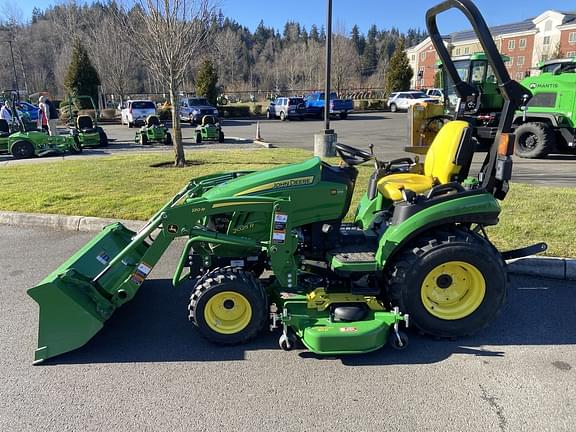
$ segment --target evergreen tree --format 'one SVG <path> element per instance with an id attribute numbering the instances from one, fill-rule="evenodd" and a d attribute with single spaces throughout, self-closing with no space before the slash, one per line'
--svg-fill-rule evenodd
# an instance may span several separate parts
<path id="1" fill-rule="evenodd" d="M 314 23 L 311 27 L 311 29 L 309 35 L 309 39 L 315 41 L 315 42 L 319 42 L 320 38 L 318 29 L 316 25 Z"/>
<path id="2" fill-rule="evenodd" d="M 405 51 L 405 43 L 403 38 L 400 38 L 397 43 L 395 51 L 391 58 L 386 71 L 386 82 L 385 89 L 387 94 L 397 91 L 407 90 L 410 86 L 410 82 L 414 73 L 410 66 L 408 57 Z"/>
<path id="3" fill-rule="evenodd" d="M 359 29 L 357 25 L 354 25 L 351 32 L 351 39 L 356 49 L 357 53 L 361 56 L 363 55 L 366 43 L 364 36 L 360 34 Z"/>
<path id="4" fill-rule="evenodd" d="M 81 43 L 77 40 L 74 45 L 70 65 L 64 79 L 64 86 L 70 95 L 80 96 L 82 95 L 91 96 L 95 102 L 98 100 L 98 87 L 100 84 L 100 79 L 98 73 L 91 62 L 87 51 Z"/>
<path id="5" fill-rule="evenodd" d="M 370 75 L 375 72 L 378 64 L 379 58 L 378 54 L 377 41 L 378 31 L 375 25 L 372 25 L 368 32 L 367 39 L 364 50 L 362 60 L 362 66 L 363 70 L 366 75 Z"/>
<path id="6" fill-rule="evenodd" d="M 217 87 L 218 77 L 215 67 L 210 59 L 206 59 L 202 64 L 196 78 L 196 91 L 197 95 L 206 97 L 211 104 L 215 106 L 217 101 L 218 91 Z"/>

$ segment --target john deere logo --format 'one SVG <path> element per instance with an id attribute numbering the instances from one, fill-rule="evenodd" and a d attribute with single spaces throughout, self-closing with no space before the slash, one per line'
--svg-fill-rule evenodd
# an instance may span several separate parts
<path id="1" fill-rule="evenodd" d="M 178 225 L 172 224 L 170 225 L 169 225 L 167 229 L 169 233 L 173 233 L 174 234 L 178 232 Z"/>

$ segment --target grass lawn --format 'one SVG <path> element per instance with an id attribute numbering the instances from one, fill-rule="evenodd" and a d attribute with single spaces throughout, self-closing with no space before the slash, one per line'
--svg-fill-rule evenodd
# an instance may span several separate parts
<path id="1" fill-rule="evenodd" d="M 147 219 L 166 201 L 174 195 L 189 179 L 209 173 L 242 169 L 258 170 L 305 159 L 310 153 L 300 150 L 274 150 L 208 151 L 188 153 L 188 158 L 198 164 L 183 169 L 163 168 L 152 168 L 152 164 L 170 160 L 170 154 L 157 154 L 118 156 L 84 160 L 7 166 L 0 168 L 0 210 L 27 212 L 93 216 L 124 219 Z M 576 257 L 576 245 L 573 241 L 573 223 L 576 212 L 576 189 L 513 184 L 507 198 L 502 204 L 501 222 L 498 226 L 489 228 L 488 233 L 495 244 L 502 250 L 524 246 L 539 241 L 546 241 L 549 245 L 548 255 L 571 257 Z M 361 167 L 354 201 L 350 208 L 354 208 L 360 196 L 365 190 L 372 168 L 367 165 Z"/>

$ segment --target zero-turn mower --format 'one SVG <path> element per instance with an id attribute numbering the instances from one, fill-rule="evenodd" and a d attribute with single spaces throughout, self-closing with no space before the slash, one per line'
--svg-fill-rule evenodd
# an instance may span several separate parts
<path id="1" fill-rule="evenodd" d="M 68 119 L 68 125 L 73 134 L 77 135 L 82 147 L 107 147 L 109 144 L 108 138 L 103 128 L 98 125 L 98 119 L 99 113 L 92 97 L 80 95 L 81 96 L 69 96 L 67 101 Z M 79 110 L 85 107 L 89 107 L 94 113 L 94 117 L 86 114 L 79 114 Z"/>
<path id="2" fill-rule="evenodd" d="M 467 88 L 460 82 L 436 25 L 436 15 L 453 7 L 462 11 L 471 21 L 498 78 L 506 102 L 497 137 L 478 176 L 469 173 L 474 150 L 469 123 L 461 120 L 450 121 L 439 131 L 423 164 L 408 158 L 386 162 L 361 149 L 337 143 L 340 165 L 332 165 L 316 158 L 259 172 L 236 171 L 193 178 L 136 233 L 117 223 L 108 226 L 78 252 L 27 293 L 40 305 L 39 339 L 34 361 L 39 362 L 85 345 L 119 307 L 132 300 L 168 246 L 179 236 L 187 239 L 173 277 L 174 286 L 193 284 L 187 315 L 202 336 L 217 344 L 240 344 L 254 337 L 267 326 L 281 329 L 279 344 L 286 351 L 300 341 L 316 354 L 346 354 L 371 352 L 389 343 L 396 348 L 405 348 L 408 340 L 402 329 L 409 324 L 429 335 L 449 338 L 469 335 L 486 327 L 497 315 L 507 294 L 506 259 L 543 251 L 545 244 L 500 253 L 487 237 L 485 227 L 497 224 L 501 210 L 498 201 L 505 198 L 511 173 L 514 136 L 509 132 L 514 111 L 531 93 L 510 79 L 482 16 L 470 0 L 447 0 L 427 12 L 427 25 L 435 47 L 465 100 Z M 374 170 L 351 223 L 343 222 L 351 203 L 360 164 L 373 164 Z"/>
<path id="3" fill-rule="evenodd" d="M 165 125 L 161 123 L 159 117 L 155 115 L 151 115 L 146 118 L 145 124 L 135 133 L 135 142 L 144 145 L 150 145 L 156 142 L 165 144 L 166 145 L 172 145 L 172 138 Z"/>
<path id="4" fill-rule="evenodd" d="M 217 141 L 223 144 L 224 140 L 224 134 L 218 119 L 214 116 L 210 115 L 205 115 L 202 119 L 201 124 L 196 128 L 195 133 L 195 140 L 196 144 L 199 144 L 203 141 Z"/>

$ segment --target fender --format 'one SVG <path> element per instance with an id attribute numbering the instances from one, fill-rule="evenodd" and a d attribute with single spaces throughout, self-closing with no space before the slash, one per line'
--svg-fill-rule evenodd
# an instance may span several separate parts
<path id="1" fill-rule="evenodd" d="M 384 268 L 387 261 L 412 239 L 424 231 L 443 225 L 452 225 L 456 223 L 476 223 L 484 225 L 495 225 L 498 221 L 498 216 L 501 210 L 500 206 L 494 196 L 485 191 L 474 191 L 445 197 L 440 197 L 437 201 L 433 199 L 431 205 L 423 204 L 421 210 L 414 213 L 403 221 L 393 222 L 380 238 L 376 258 L 380 268 Z"/>

